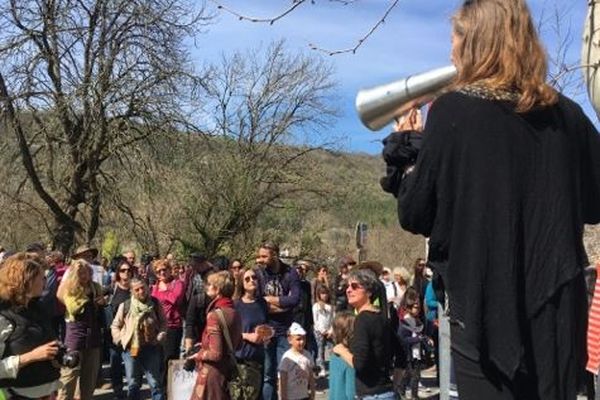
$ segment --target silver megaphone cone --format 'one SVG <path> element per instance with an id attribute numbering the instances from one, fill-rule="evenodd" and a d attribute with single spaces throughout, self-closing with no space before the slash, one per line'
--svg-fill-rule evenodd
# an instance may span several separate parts
<path id="1" fill-rule="evenodd" d="M 412 76 L 390 83 L 359 91 L 356 97 L 356 109 L 363 124 L 368 128 L 374 131 L 381 129 L 393 120 L 412 108 L 420 106 L 432 100 L 450 84 L 457 74 L 455 66 L 451 65 Z"/>

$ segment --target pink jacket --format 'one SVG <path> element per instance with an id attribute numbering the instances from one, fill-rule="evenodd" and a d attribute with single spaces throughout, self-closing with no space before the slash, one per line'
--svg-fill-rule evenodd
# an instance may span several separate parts
<path id="1" fill-rule="evenodd" d="M 181 328 L 183 324 L 182 308 L 185 296 L 185 287 L 182 281 L 174 278 L 168 285 L 167 290 L 161 291 L 158 287 L 158 283 L 152 287 L 152 296 L 159 300 L 167 320 L 167 328 Z"/>

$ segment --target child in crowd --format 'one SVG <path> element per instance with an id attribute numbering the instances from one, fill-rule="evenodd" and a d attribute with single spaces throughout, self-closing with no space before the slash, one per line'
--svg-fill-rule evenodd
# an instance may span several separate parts
<path id="1" fill-rule="evenodd" d="M 424 326 L 420 318 L 422 310 L 418 292 L 411 286 L 406 292 L 404 296 L 398 333 L 401 341 L 404 346 L 407 359 L 407 368 L 400 384 L 400 394 L 404 395 L 408 385 L 410 385 L 411 399 L 418 399 L 418 389 L 420 378 L 422 362 L 422 344 L 431 344 L 429 339 L 424 333 Z"/>
<path id="2" fill-rule="evenodd" d="M 356 392 L 355 385 L 355 370 L 336 354 L 332 353 L 330 358 L 329 391 L 328 400 L 351 400 L 355 399 Z M 337 314 L 333 323 L 333 338 L 336 344 L 342 344 L 349 348 L 349 342 L 353 332 L 355 316 L 352 312 L 344 311 Z"/>
<path id="3" fill-rule="evenodd" d="M 314 400 L 315 396 L 315 383 L 312 371 L 314 364 L 310 353 L 305 350 L 306 338 L 306 332 L 299 323 L 293 322 L 288 331 L 288 341 L 291 347 L 289 350 L 284 353 L 279 366 L 279 400 L 302 400 L 307 399 Z"/>
<path id="4" fill-rule="evenodd" d="M 320 378 L 326 376 L 325 365 L 325 349 L 330 346 L 332 335 L 333 311 L 333 307 L 329 304 L 330 300 L 330 293 L 328 287 L 320 285 L 316 290 L 317 302 L 313 304 L 312 310 L 314 323 L 314 332 L 317 345 L 317 358 L 316 363 L 320 370 L 319 374 Z"/>

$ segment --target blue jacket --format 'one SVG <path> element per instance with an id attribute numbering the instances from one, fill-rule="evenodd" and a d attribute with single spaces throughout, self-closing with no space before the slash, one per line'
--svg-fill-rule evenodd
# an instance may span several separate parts
<path id="1" fill-rule="evenodd" d="M 351 400 L 355 399 L 356 392 L 355 383 L 355 370 L 336 354 L 332 354 L 330 358 L 329 375 L 329 387 L 328 400 Z"/>
<path id="2" fill-rule="evenodd" d="M 259 296 L 277 296 L 279 299 L 279 305 L 286 311 L 268 314 L 268 324 L 274 328 L 276 336 L 287 336 L 287 331 L 293 320 L 293 309 L 300 303 L 300 280 L 297 271 L 280 260 L 280 268 L 277 273 L 273 273 L 267 268 L 261 268 L 258 273 L 259 281 Z"/>
<path id="3" fill-rule="evenodd" d="M 427 307 L 426 319 L 431 322 L 437 319 L 438 302 L 431 280 L 427 285 L 425 293 L 424 301 Z"/>

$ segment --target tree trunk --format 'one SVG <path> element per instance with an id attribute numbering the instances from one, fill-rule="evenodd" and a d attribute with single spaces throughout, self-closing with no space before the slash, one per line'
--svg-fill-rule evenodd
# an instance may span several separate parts
<path id="1" fill-rule="evenodd" d="M 55 227 L 53 235 L 52 246 L 53 249 L 60 251 L 65 255 L 70 254 L 70 251 L 74 243 L 75 235 L 75 228 L 70 224 L 66 224 L 62 222 L 57 218 L 55 221 Z"/>
<path id="2" fill-rule="evenodd" d="M 65 207 L 65 214 L 70 218 L 66 220 L 60 216 L 55 216 L 54 231 L 52 244 L 54 249 L 61 251 L 63 254 L 68 255 L 76 241 L 76 235 L 82 233 L 83 229 L 79 223 L 76 220 L 79 210 L 77 206 L 78 204 L 73 197 L 77 196 L 70 195 L 67 203 L 69 205 Z"/>

